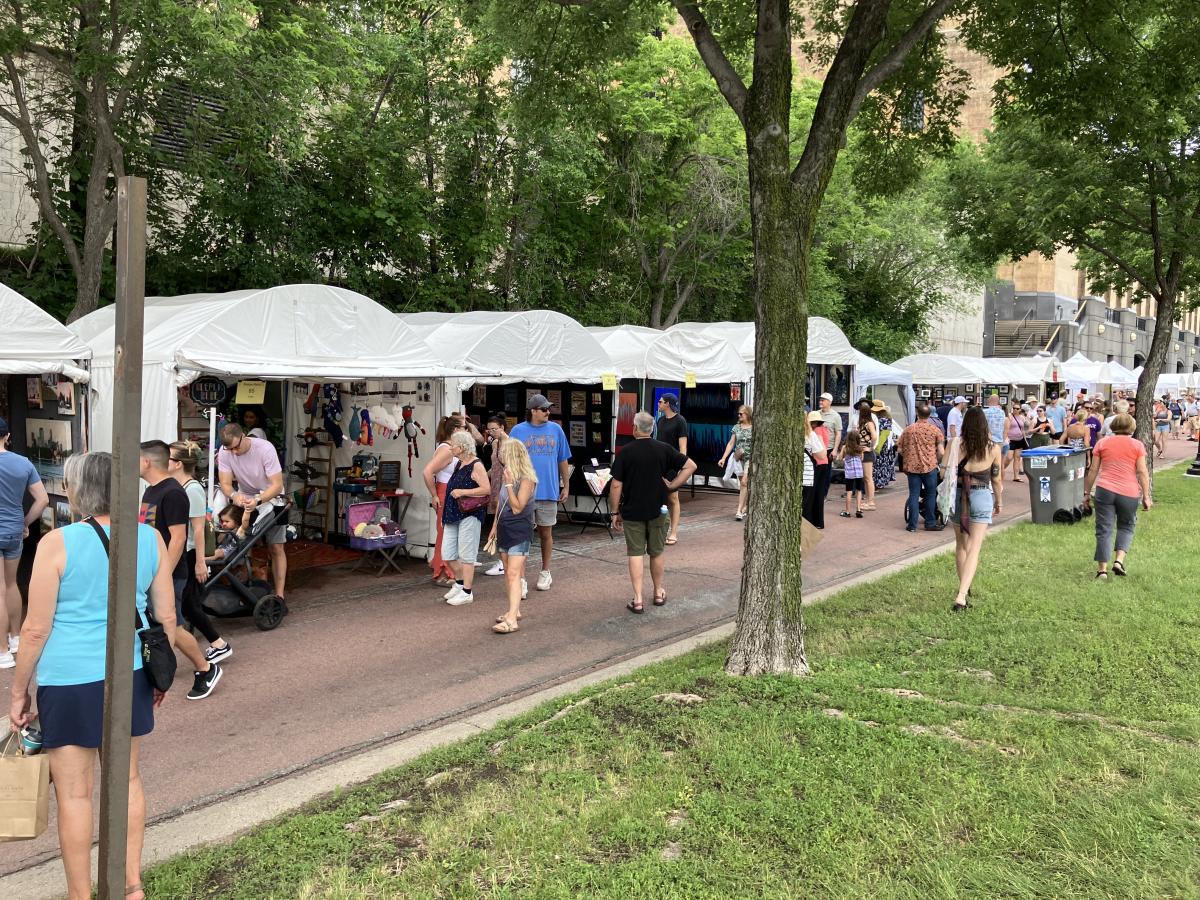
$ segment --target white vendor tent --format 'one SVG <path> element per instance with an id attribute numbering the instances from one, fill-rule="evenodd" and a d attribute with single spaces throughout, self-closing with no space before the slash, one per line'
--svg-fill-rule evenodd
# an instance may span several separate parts
<path id="1" fill-rule="evenodd" d="M 1200 387 L 1200 373 L 1191 373 L 1165 374 L 1158 377 L 1154 391 L 1154 399 L 1160 399 L 1163 395 L 1168 393 L 1177 396 L 1189 390 Z M 1140 375 L 1141 367 L 1136 372 Z"/>
<path id="2" fill-rule="evenodd" d="M 807 361 L 808 365 L 854 365 L 856 361 L 856 352 L 840 328 L 827 318 L 813 316 L 808 318 Z M 755 357 L 755 324 L 751 322 L 723 322 L 707 323 L 686 322 L 673 325 L 668 331 L 685 331 L 693 334 L 697 333 L 726 340 L 738 351 L 747 362 L 753 362 Z"/>
<path id="3" fill-rule="evenodd" d="M 911 373 L 914 384 L 971 384 L 976 383 L 1034 385 L 1061 380 L 1061 366 L 1056 358 L 1050 356 L 1014 359 L 969 357 L 935 354 L 915 354 L 898 359 L 891 365 Z"/>
<path id="4" fill-rule="evenodd" d="M 852 400 L 856 401 L 864 396 L 869 388 L 873 388 L 873 394 L 878 398 L 884 400 L 895 413 L 899 407 L 908 415 L 903 425 L 915 421 L 915 394 L 913 388 L 913 375 L 906 370 L 887 365 L 855 350 L 857 360 L 855 364 L 855 392 Z"/>
<path id="5" fill-rule="evenodd" d="M 31 374 L 62 374 L 77 383 L 88 382 L 89 375 L 80 364 L 92 357 L 92 349 L 65 326 L 25 297 L 0 283 L 0 375 Z"/>
<path id="6" fill-rule="evenodd" d="M 1062 364 L 1062 379 L 1066 384 L 1069 391 L 1073 393 L 1081 388 L 1090 391 L 1098 386 L 1107 385 L 1121 387 L 1136 381 L 1133 373 L 1117 362 L 1093 362 L 1081 353 L 1077 353 Z"/>
<path id="7" fill-rule="evenodd" d="M 697 383 L 748 382 L 753 375 L 753 367 L 726 340 L 713 336 L 683 331 L 667 331 L 631 325 L 612 327 L 593 327 L 587 329 L 599 342 L 612 361 L 613 370 L 619 377 L 678 382 L 685 382 L 690 374 Z"/>
<path id="8" fill-rule="evenodd" d="M 460 313 L 427 312 L 396 315 L 397 319 L 419 336 L 450 364 L 479 374 L 460 380 L 454 391 L 462 390 L 477 382 L 500 384 L 528 381 L 539 383 L 566 382 L 592 384 L 601 382 L 603 374 L 614 373 L 611 361 L 595 337 L 574 319 L 557 312 L 545 310 L 487 311 Z"/>
<path id="9" fill-rule="evenodd" d="M 755 355 L 755 324 L 751 322 L 714 322 L 710 323 L 690 322 L 682 322 L 670 327 L 667 331 L 672 333 L 679 332 L 710 337 L 723 340 L 730 344 L 743 360 L 753 366 Z"/>
<path id="10" fill-rule="evenodd" d="M 178 390 L 202 373 L 273 380 L 347 381 L 361 379 L 395 379 L 465 374 L 463 369 L 444 364 L 415 332 L 393 314 L 365 296 L 337 287 L 301 284 L 215 294 L 146 298 L 141 439 L 175 440 L 178 435 Z M 107 306 L 77 321 L 70 328 L 92 348 L 92 438 L 95 449 L 111 448 L 115 307 Z"/>

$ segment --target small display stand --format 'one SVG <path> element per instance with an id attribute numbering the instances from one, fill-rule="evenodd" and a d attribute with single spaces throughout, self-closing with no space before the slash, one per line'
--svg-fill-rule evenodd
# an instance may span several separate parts
<path id="1" fill-rule="evenodd" d="M 391 503 L 387 500 L 374 500 L 348 505 L 346 512 L 346 519 L 350 547 L 365 552 L 355 571 L 370 560 L 380 564 L 376 575 L 382 575 L 391 570 L 403 574 L 397 558 L 402 551 L 408 556 L 407 535 L 405 531 L 401 530 L 394 534 L 386 534 L 374 538 L 356 536 L 354 532 L 359 524 L 371 524 L 383 513 L 390 521 Z"/>
<path id="2" fill-rule="evenodd" d="M 581 534 L 590 526 L 602 525 L 607 529 L 610 539 L 613 540 L 612 515 L 608 500 L 611 481 L 611 471 L 608 467 L 600 468 L 590 465 L 583 465 L 584 480 L 588 488 L 588 496 L 592 500 L 593 508 L 590 512 L 583 514 Z"/>

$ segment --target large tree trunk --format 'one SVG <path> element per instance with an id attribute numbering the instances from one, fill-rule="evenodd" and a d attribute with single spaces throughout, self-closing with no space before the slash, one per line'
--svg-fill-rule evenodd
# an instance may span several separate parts
<path id="1" fill-rule="evenodd" d="M 807 333 L 807 246 L 821 195 L 797 191 L 791 180 L 788 132 L 791 91 L 791 64 L 786 2 L 780 2 L 779 29 L 768 37 L 777 44 L 769 65 L 760 53 L 747 105 L 745 124 L 749 160 L 752 236 L 754 241 L 756 332 L 755 399 L 755 444 L 761 448 L 782 448 L 776 452 L 755 452 L 750 465 L 750 505 L 745 537 L 745 559 L 737 625 L 725 667 L 730 675 L 807 674 L 801 603 L 802 454 L 794 451 L 802 445 Z"/>
<path id="2" fill-rule="evenodd" d="M 1153 469 L 1154 456 L 1153 407 L 1156 383 L 1163 370 L 1169 345 L 1173 339 L 1175 311 L 1177 306 L 1177 288 L 1169 283 L 1158 297 L 1154 331 L 1151 344 L 1136 391 L 1136 437 L 1146 445 L 1148 466 Z"/>

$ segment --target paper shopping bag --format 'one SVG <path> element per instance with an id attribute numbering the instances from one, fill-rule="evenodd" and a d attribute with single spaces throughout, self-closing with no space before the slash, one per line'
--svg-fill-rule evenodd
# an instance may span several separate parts
<path id="1" fill-rule="evenodd" d="M 5 741 L 0 741 L 0 842 L 29 840 L 39 836 L 47 829 L 49 805 L 49 758 L 44 755 L 25 756 L 22 750 L 20 737 L 13 731 Z"/>
<path id="2" fill-rule="evenodd" d="M 801 552 L 801 558 L 802 560 L 808 557 L 810 551 L 814 549 L 823 537 L 822 531 L 812 524 L 806 519 L 802 519 Z"/>

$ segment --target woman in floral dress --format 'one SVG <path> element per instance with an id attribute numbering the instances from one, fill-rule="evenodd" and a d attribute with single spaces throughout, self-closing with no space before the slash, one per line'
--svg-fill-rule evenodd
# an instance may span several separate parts
<path id="1" fill-rule="evenodd" d="M 895 437 L 890 433 L 894 430 L 894 425 L 890 417 L 890 412 L 881 400 L 875 400 L 872 406 L 872 411 L 879 419 L 879 435 L 887 433 L 888 437 L 882 449 L 877 452 L 873 475 L 873 482 L 876 490 L 883 488 L 895 480 L 897 454 Z"/>

